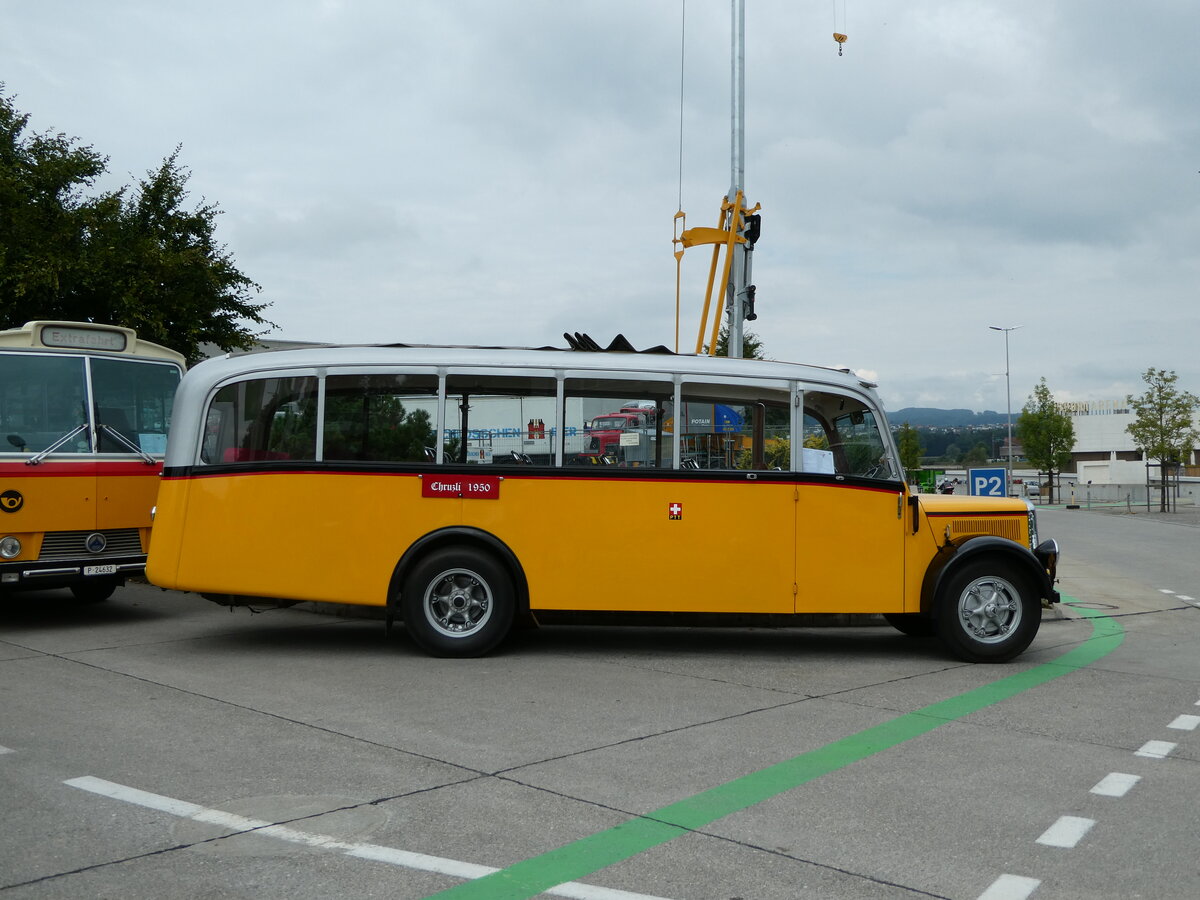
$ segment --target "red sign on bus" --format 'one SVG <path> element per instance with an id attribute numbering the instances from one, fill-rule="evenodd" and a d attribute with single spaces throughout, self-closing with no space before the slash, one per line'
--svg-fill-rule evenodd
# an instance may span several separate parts
<path id="1" fill-rule="evenodd" d="M 481 499 L 493 500 L 498 499 L 501 477 L 492 475 L 459 475 L 444 475 L 422 476 L 422 497 Z"/>

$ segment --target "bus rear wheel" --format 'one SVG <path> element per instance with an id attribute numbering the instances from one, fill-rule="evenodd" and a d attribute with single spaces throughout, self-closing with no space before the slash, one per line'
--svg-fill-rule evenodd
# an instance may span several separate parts
<path id="1" fill-rule="evenodd" d="M 416 564 L 405 580 L 401 600 L 406 629 L 417 644 L 431 655 L 442 657 L 472 657 L 484 655 L 495 647 L 510 631 L 514 614 L 514 590 L 510 576 L 493 557 L 467 547 L 448 547 L 432 553 Z"/>
<path id="2" fill-rule="evenodd" d="M 1041 604 L 1027 577 L 1005 561 L 983 559 L 966 565 L 947 579 L 939 598 L 938 619 L 940 637 L 955 655 L 968 662 L 1005 662 L 1017 656 L 1030 645 L 1040 626 Z"/>

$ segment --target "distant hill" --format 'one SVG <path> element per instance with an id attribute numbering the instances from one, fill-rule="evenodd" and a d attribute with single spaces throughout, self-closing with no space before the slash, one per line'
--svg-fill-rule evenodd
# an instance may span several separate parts
<path id="1" fill-rule="evenodd" d="M 957 427 L 1003 425 L 1007 420 L 1005 414 L 992 411 L 977 412 L 967 409 L 948 409 L 908 407 L 903 409 L 888 412 L 888 419 L 891 424 L 898 427 L 906 422 L 914 427 Z"/>

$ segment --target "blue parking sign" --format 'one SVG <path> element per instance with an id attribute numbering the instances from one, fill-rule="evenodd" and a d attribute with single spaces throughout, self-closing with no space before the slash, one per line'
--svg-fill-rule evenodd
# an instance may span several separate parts
<path id="1" fill-rule="evenodd" d="M 1004 497 L 1008 496 L 1007 483 L 1007 473 L 1005 468 L 987 468 L 985 469 L 972 469 L 968 470 L 969 493 L 973 496 L 985 496 Z"/>

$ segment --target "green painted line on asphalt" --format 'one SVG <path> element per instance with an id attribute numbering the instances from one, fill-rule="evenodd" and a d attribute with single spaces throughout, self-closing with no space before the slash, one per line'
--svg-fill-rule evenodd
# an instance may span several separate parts
<path id="1" fill-rule="evenodd" d="M 1049 662 L 933 704 L 739 778 L 530 859 L 430 896 L 455 900 L 525 900 L 566 882 L 574 881 L 830 773 L 891 748 L 982 709 L 1087 666 L 1119 647 L 1125 632 L 1117 621 L 1097 611 L 1074 607 L 1079 614 L 1092 620 L 1093 632 L 1087 641 Z"/>

